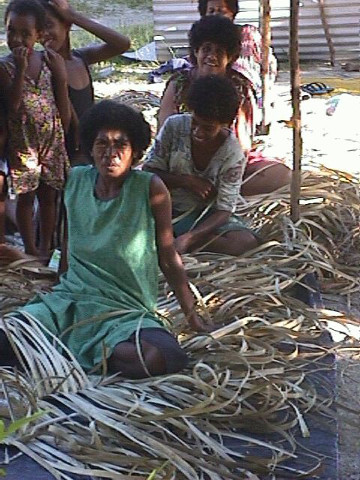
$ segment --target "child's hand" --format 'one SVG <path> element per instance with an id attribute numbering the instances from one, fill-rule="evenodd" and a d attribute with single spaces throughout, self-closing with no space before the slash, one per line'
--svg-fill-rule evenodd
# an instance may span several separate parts
<path id="1" fill-rule="evenodd" d="M 28 58 L 30 53 L 30 49 L 27 47 L 20 46 L 22 47 L 17 47 L 12 50 L 12 52 L 14 59 L 15 64 L 17 69 L 22 72 L 26 71 L 26 70 L 28 66 Z"/>
<path id="2" fill-rule="evenodd" d="M 45 55 L 45 60 L 47 64 L 50 69 L 53 76 L 57 82 L 67 83 L 67 73 L 66 69 L 65 62 L 62 56 L 51 49 L 47 48 L 46 47 L 44 57 Z"/>
<path id="3" fill-rule="evenodd" d="M 67 0 L 49 0 L 48 4 L 49 3 L 65 22 L 72 24 L 75 11 L 69 4 Z"/>

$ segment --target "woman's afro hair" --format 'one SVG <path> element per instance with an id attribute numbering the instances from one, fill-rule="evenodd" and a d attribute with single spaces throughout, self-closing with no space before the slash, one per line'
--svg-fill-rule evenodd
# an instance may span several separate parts
<path id="1" fill-rule="evenodd" d="M 41 3 L 37 0 L 12 0 L 7 6 L 4 14 L 4 18 L 5 24 L 11 12 L 21 16 L 31 16 L 35 18 L 36 29 L 39 31 L 43 31 L 45 28 L 45 11 Z"/>
<path id="2" fill-rule="evenodd" d="M 238 27 L 229 19 L 225 17 L 217 15 L 212 15 L 203 17 L 192 25 L 189 34 L 190 57 L 193 63 L 196 64 L 195 52 L 206 42 L 210 42 L 223 48 L 232 62 L 238 57 L 240 52 L 239 31 Z"/>
<path id="3" fill-rule="evenodd" d="M 233 13 L 233 18 L 236 18 L 235 17 L 239 11 L 238 2 L 238 0 L 224 0 L 224 2 L 229 10 Z M 206 14 L 207 7 L 209 0 L 199 0 L 198 5 L 198 10 L 199 12 L 201 17 L 205 16 Z"/>
<path id="4" fill-rule="evenodd" d="M 216 121 L 222 124 L 231 125 L 236 117 L 238 111 L 240 100 L 236 89 L 231 81 L 226 77 L 218 75 L 209 75 L 200 77 L 192 83 L 188 93 L 187 103 L 190 111 L 194 112 L 197 116 L 203 119 Z"/>
<path id="5" fill-rule="evenodd" d="M 135 110 L 129 106 L 112 100 L 104 100 L 96 104 L 83 115 L 80 122 L 80 129 L 81 143 L 87 155 L 91 157 L 91 153 L 95 139 L 101 129 L 109 129 L 120 130 L 127 134 L 133 151 L 135 161 L 140 159 L 149 145 L 151 140 L 151 133 L 150 126 L 144 118 L 143 114 Z"/>

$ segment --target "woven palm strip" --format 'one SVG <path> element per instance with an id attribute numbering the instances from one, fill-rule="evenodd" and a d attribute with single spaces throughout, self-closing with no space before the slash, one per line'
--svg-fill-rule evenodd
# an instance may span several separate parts
<path id="1" fill-rule="evenodd" d="M 326 355 L 338 348 L 358 349 L 358 343 L 322 346 L 320 335 L 330 318 L 342 323 L 356 323 L 356 319 L 324 310 L 315 311 L 288 295 L 288 290 L 308 272 L 317 272 L 323 287 L 332 294 L 345 296 L 350 304 L 359 288 L 359 232 L 360 194 L 357 180 L 340 172 L 324 171 L 304 174 L 302 193 L 302 220 L 295 226 L 289 220 L 289 194 L 285 189 L 239 206 L 238 210 L 269 240 L 257 249 L 240 258 L 201 253 L 185 257 L 186 267 L 198 300 L 198 308 L 205 319 L 214 323 L 213 335 L 193 335 L 187 331 L 177 303 L 162 278 L 159 312 L 174 322 L 174 330 L 181 334 L 182 344 L 191 357 L 190 367 L 179 374 L 137 381 L 109 378 L 104 374 L 87 376 L 69 353 L 67 360 L 53 346 L 59 341 L 48 342 L 38 322 L 29 317 L 30 326 L 7 317 L 4 327 L 10 331 L 14 348 L 19 350 L 26 359 L 23 373 L 2 369 L 0 374 L 4 392 L 10 400 L 10 414 L 17 418 L 41 409 L 47 412 L 35 426 L 29 426 L 7 440 L 45 467 L 58 479 L 69 479 L 76 473 L 99 478 L 123 479 L 127 478 L 188 479 L 226 480 L 258 477 L 268 471 L 291 478 L 314 472 L 322 461 L 316 453 L 299 449 L 294 437 L 294 428 L 299 428 L 303 436 L 308 436 L 307 414 L 315 412 L 327 425 L 332 416 L 333 391 L 319 372 L 330 367 L 325 362 Z M 23 264 L 16 264 L 0 271 L 3 311 L 9 311 L 28 300 L 48 279 L 30 279 Z M 295 468 L 283 461 L 300 455 L 302 468 Z M 266 441 L 270 433 L 278 435 Z M 9 415 L 8 406 L 3 413 Z"/>

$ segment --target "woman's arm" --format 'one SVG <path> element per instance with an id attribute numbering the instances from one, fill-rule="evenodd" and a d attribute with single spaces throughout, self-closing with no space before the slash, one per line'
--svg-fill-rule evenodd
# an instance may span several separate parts
<path id="1" fill-rule="evenodd" d="M 179 113 L 178 110 L 175 99 L 176 91 L 175 84 L 175 80 L 169 82 L 163 94 L 160 105 L 158 113 L 158 132 L 168 117 L 174 114 Z"/>
<path id="2" fill-rule="evenodd" d="M 48 48 L 45 51 L 45 60 L 52 74 L 52 80 L 54 95 L 56 103 L 62 123 L 64 131 L 68 132 L 70 126 L 72 115 L 72 108 L 68 93 L 67 76 L 65 62 L 61 55 Z"/>
<path id="3" fill-rule="evenodd" d="M 0 68 L 0 81 L 3 91 L 3 96 L 9 115 L 18 113 L 23 97 L 23 90 L 25 78 L 25 73 L 28 66 L 28 58 L 29 52 L 26 47 L 19 47 L 14 49 L 12 53 L 13 55 L 15 67 L 15 75 L 13 81 L 10 78 L 4 67 Z"/>
<path id="4" fill-rule="evenodd" d="M 196 331 L 207 331 L 206 327 L 196 313 L 194 309 L 195 300 L 188 285 L 188 280 L 182 262 L 181 258 L 175 249 L 171 220 L 171 203 L 169 193 L 162 181 L 155 175 L 154 175 L 151 181 L 150 190 L 150 201 L 156 227 L 156 240 L 159 262 L 160 267 L 175 294 L 191 328 Z"/>
<path id="5" fill-rule="evenodd" d="M 216 211 L 192 230 L 183 234 L 176 238 L 175 243 L 176 250 L 181 254 L 186 253 L 190 251 L 197 245 L 206 243 L 209 239 L 209 235 L 213 234 L 218 228 L 226 224 L 232 212 L 218 210 Z"/>
<path id="6" fill-rule="evenodd" d="M 76 25 L 87 31 L 103 41 L 105 43 L 92 45 L 79 49 L 82 57 L 87 64 L 92 64 L 107 60 L 126 51 L 130 48 L 130 39 L 126 36 L 119 33 L 90 19 L 73 8 L 68 4 L 67 0 L 52 0 L 48 2 L 67 23 Z"/>
<path id="7" fill-rule="evenodd" d="M 170 173 L 148 166 L 144 165 L 143 169 L 151 172 L 157 174 L 166 185 L 168 189 L 178 188 L 182 188 L 199 196 L 201 199 L 205 200 L 210 198 L 216 194 L 216 189 L 212 183 L 206 179 L 198 177 L 192 175 L 182 174 L 184 175 Z"/>

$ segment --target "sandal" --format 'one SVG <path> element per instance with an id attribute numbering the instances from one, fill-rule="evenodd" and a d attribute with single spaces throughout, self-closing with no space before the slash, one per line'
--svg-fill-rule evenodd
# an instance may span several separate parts
<path id="1" fill-rule="evenodd" d="M 319 95 L 323 94 L 328 93 L 334 90 L 334 88 L 327 85 L 321 82 L 313 82 L 311 83 L 302 85 L 301 88 L 303 91 L 312 95 Z"/>

